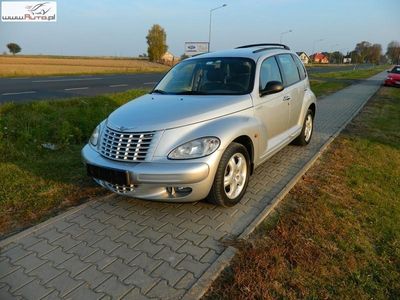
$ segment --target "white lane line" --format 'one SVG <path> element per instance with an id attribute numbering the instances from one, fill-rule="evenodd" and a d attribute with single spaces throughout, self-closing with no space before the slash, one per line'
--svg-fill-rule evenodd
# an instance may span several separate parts
<path id="1" fill-rule="evenodd" d="M 156 82 L 146 82 L 148 83 L 143 83 L 143 85 L 152 85 L 158 83 Z"/>
<path id="2" fill-rule="evenodd" d="M 74 81 L 78 81 L 93 80 L 101 80 L 104 78 L 71 78 L 73 79 L 69 78 L 71 79 L 59 79 L 41 80 L 34 80 L 31 82 L 37 83 L 54 82 Z"/>
<path id="3" fill-rule="evenodd" d="M 78 87 L 76 88 L 68 88 L 64 89 L 65 91 L 78 90 L 88 89 L 90 87 Z"/>
<path id="4" fill-rule="evenodd" d="M 29 79 L 29 77 L 19 77 L 17 78 L 10 78 L 10 80 L 18 80 L 25 79 Z"/>
<path id="5" fill-rule="evenodd" d="M 3 96 L 12 95 L 27 94 L 32 94 L 37 92 L 35 91 L 26 91 L 22 92 L 16 92 L 4 93 L 0 94 Z"/>
<path id="6" fill-rule="evenodd" d="M 128 86 L 128 84 L 118 84 L 114 85 L 109 85 L 109 87 L 113 88 L 117 87 L 121 87 Z"/>

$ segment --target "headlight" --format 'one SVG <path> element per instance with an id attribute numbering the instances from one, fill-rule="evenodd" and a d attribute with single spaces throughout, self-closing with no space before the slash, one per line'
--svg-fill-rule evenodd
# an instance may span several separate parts
<path id="1" fill-rule="evenodd" d="M 98 125 L 93 132 L 90 138 L 90 140 L 89 140 L 92 145 L 95 146 L 97 145 L 100 133 L 100 125 Z"/>
<path id="2" fill-rule="evenodd" d="M 190 159 L 203 157 L 211 154 L 217 150 L 220 144 L 220 140 L 215 137 L 203 137 L 186 143 L 174 149 L 168 156 L 169 159 L 174 159 L 176 160 L 181 159 Z"/>

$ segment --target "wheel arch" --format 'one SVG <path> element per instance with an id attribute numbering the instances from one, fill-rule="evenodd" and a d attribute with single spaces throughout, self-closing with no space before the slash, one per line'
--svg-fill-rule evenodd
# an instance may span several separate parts
<path id="1" fill-rule="evenodd" d="M 238 143 L 244 146 L 246 149 L 250 157 L 250 174 L 253 174 L 254 168 L 254 145 L 252 140 L 249 136 L 245 135 L 241 135 L 234 139 L 232 142 Z"/>

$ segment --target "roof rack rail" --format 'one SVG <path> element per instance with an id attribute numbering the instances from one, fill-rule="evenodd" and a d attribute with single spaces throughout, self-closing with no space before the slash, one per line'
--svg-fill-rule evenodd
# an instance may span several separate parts
<path id="1" fill-rule="evenodd" d="M 290 49 L 287 45 L 276 43 L 261 43 L 259 44 L 252 44 L 236 47 L 236 49 L 250 48 L 252 47 L 269 46 L 281 47 L 287 50 L 291 50 Z"/>

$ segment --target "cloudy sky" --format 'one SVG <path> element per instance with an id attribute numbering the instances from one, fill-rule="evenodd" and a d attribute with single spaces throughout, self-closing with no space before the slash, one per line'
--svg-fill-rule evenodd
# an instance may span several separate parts
<path id="1" fill-rule="evenodd" d="M 7 42 L 16 42 L 21 46 L 23 54 L 95 55 L 136 56 L 147 49 L 145 37 L 149 28 L 156 23 L 164 27 L 167 33 L 167 42 L 172 53 L 180 56 L 184 51 L 184 41 L 208 41 L 209 17 L 210 9 L 226 4 L 224 8 L 214 11 L 212 31 L 212 50 L 226 49 L 249 43 L 272 42 L 279 42 L 281 33 L 289 30 L 293 31 L 282 36 L 284 42 L 297 51 L 311 52 L 313 48 L 317 51 L 339 50 L 343 52 L 353 49 L 356 42 L 364 40 L 382 44 L 383 48 L 392 40 L 400 40 L 400 0 L 338 0 L 332 1 L 310 0 L 228 0 L 222 1 L 200 0 L 57 0 L 58 18 L 57 23 L 0 23 L 0 51 L 5 51 Z"/>

